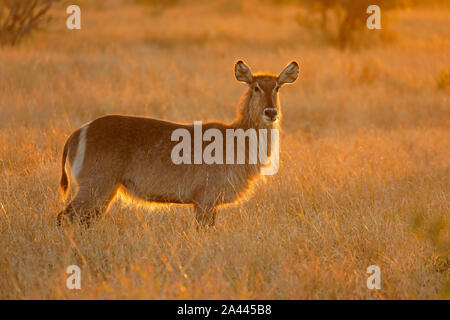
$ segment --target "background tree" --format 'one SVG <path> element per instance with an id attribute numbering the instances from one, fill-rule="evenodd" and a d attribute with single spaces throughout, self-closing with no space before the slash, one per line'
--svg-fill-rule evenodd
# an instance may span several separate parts
<path id="1" fill-rule="evenodd" d="M 327 40 L 341 48 L 344 48 L 351 44 L 356 42 L 358 36 L 367 30 L 366 25 L 366 21 L 369 16 L 366 12 L 367 7 L 373 4 L 377 4 L 381 9 L 382 15 L 382 19 L 386 19 L 382 14 L 388 10 L 407 4 L 407 0 L 379 0 L 375 3 L 371 0 L 360 0 L 356 1 L 346 0 L 300 0 L 295 1 L 309 10 L 307 16 L 301 16 L 297 19 L 303 24 L 305 19 L 309 25 L 317 23 L 322 34 Z"/>
<path id="2" fill-rule="evenodd" d="M 0 0 L 0 45 L 8 44 L 13 46 L 26 36 L 36 30 L 49 21 L 51 17 L 47 14 L 53 3 L 59 0 Z"/>

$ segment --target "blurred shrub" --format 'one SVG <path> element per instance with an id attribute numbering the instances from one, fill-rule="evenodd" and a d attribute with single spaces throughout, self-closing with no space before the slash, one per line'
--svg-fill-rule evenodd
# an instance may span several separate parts
<path id="1" fill-rule="evenodd" d="M 437 83 L 437 87 L 440 89 L 450 89 L 450 71 L 448 70 L 441 70 L 441 71 L 438 76 L 436 81 Z"/>
<path id="2" fill-rule="evenodd" d="M 53 3 L 59 0 L 0 0 L 0 45 L 6 45 L 4 44 L 14 45 L 20 41 L 23 38 L 31 33 L 35 30 L 39 29 L 42 25 L 50 20 L 48 12 Z"/>
<path id="3" fill-rule="evenodd" d="M 406 0 L 377 0 L 376 3 L 372 0 L 359 0 L 355 1 L 345 0 L 298 0 L 293 2 L 305 7 L 308 11 L 308 15 L 302 15 L 297 17 L 298 22 L 303 25 L 319 29 L 325 39 L 329 42 L 343 48 L 360 40 L 363 33 L 367 31 L 366 22 L 369 16 L 366 12 L 367 7 L 375 3 L 380 7 L 382 18 L 382 27 L 386 18 L 383 14 L 387 10 L 408 4 Z"/>

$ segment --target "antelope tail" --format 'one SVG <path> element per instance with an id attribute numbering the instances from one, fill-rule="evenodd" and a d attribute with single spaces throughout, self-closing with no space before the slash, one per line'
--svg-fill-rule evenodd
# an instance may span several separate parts
<path id="1" fill-rule="evenodd" d="M 65 169 L 65 165 L 68 151 L 68 143 L 70 139 L 67 139 L 66 144 L 65 142 L 62 158 L 62 174 L 60 182 L 60 187 L 63 200 L 65 200 L 67 197 L 69 185 L 69 182 L 67 174 Z"/>

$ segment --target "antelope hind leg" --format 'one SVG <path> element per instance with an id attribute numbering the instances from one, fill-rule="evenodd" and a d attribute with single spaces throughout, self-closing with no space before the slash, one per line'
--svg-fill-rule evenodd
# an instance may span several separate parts
<path id="1" fill-rule="evenodd" d="M 198 205 L 194 205 L 195 213 L 195 217 L 197 222 L 197 226 L 201 226 L 203 228 L 210 227 L 214 227 L 217 213 L 217 208 L 215 207 L 202 207 Z"/>
<path id="2" fill-rule="evenodd" d="M 77 221 L 83 226 L 89 228 L 93 220 L 101 216 L 108 208 L 109 204 L 116 194 L 117 188 L 116 186 L 110 186 L 101 188 L 88 185 L 80 185 L 79 190 L 75 197 L 64 210 L 59 213 L 57 217 L 57 224 L 59 228 L 65 220 L 70 223 Z"/>

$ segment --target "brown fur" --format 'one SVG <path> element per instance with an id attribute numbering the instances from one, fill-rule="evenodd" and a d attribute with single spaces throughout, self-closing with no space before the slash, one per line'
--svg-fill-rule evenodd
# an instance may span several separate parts
<path id="1" fill-rule="evenodd" d="M 197 221 L 204 226 L 214 225 L 218 205 L 232 203 L 243 196 L 259 173 L 261 164 L 241 164 L 185 164 L 175 165 L 171 159 L 171 151 L 178 141 L 171 141 L 171 133 L 178 128 L 186 128 L 194 138 L 193 126 L 145 117 L 137 117 L 121 115 L 106 115 L 91 122 L 86 132 L 86 146 L 82 166 L 75 179 L 78 185 L 78 192 L 69 204 L 58 216 L 58 226 L 64 217 L 71 221 L 75 218 L 80 219 L 82 223 L 88 225 L 93 218 L 100 215 L 107 210 L 109 204 L 120 188 L 130 196 L 150 202 L 167 203 L 194 204 Z M 240 61 L 236 65 L 236 76 L 238 80 L 247 82 L 249 87 L 242 97 L 237 118 L 230 125 L 219 122 L 203 123 L 203 131 L 212 128 L 217 128 L 226 136 L 225 129 L 273 128 L 279 123 L 263 121 L 262 116 L 265 108 L 276 108 L 280 111 L 278 92 L 274 88 L 295 80 L 298 72 L 298 65 L 293 61 L 279 76 L 267 74 L 252 75 L 246 64 Z M 81 141 L 81 127 L 71 135 L 65 144 L 62 161 L 62 176 L 60 184 L 63 193 L 67 193 L 68 181 L 64 167 L 67 159 L 70 167 L 74 165 L 78 146 Z M 287 73 L 289 67 L 297 70 L 294 75 Z M 223 154 L 225 160 L 226 152 L 224 147 Z M 255 89 L 256 85 L 263 90 Z"/>

